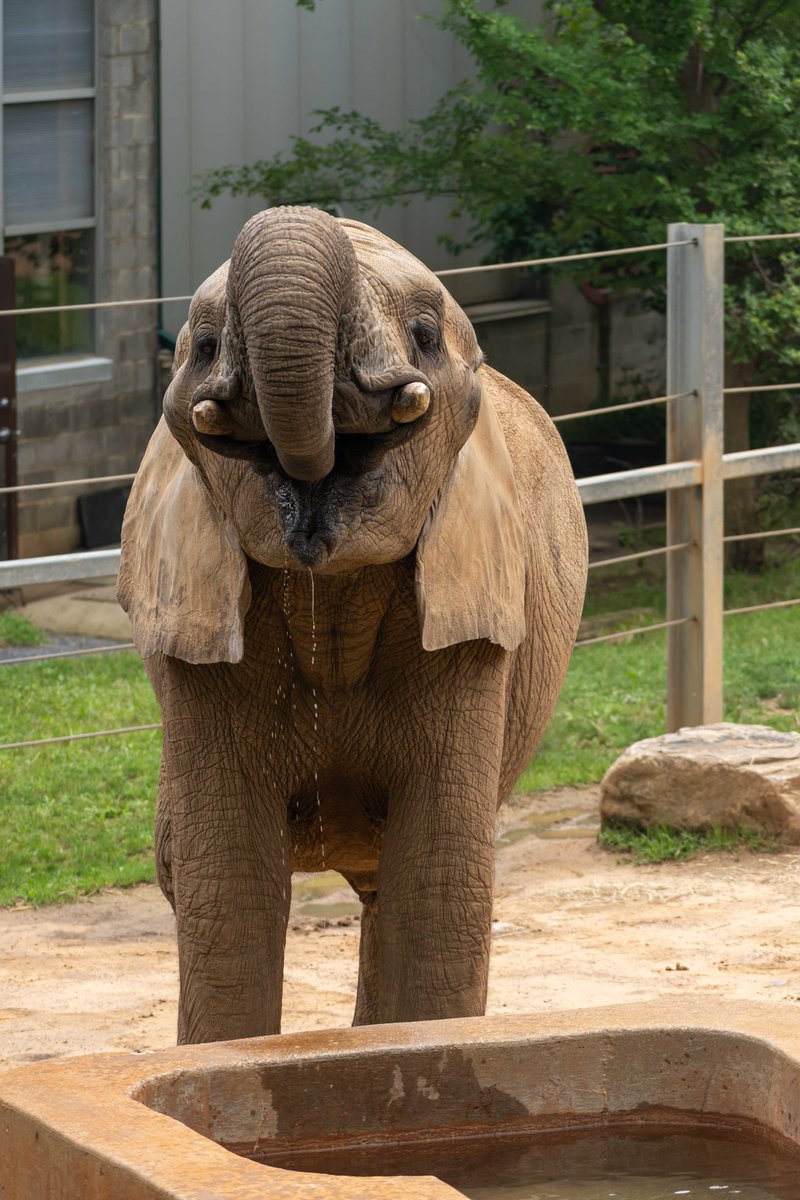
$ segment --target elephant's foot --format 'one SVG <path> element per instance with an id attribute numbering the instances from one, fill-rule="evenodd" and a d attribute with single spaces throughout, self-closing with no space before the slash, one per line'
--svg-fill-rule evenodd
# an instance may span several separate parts
<path id="1" fill-rule="evenodd" d="M 378 904 L 374 877 L 354 876 L 347 876 L 348 881 L 359 896 L 362 904 L 359 952 L 359 970 L 356 1002 L 353 1026 L 378 1023 Z"/>

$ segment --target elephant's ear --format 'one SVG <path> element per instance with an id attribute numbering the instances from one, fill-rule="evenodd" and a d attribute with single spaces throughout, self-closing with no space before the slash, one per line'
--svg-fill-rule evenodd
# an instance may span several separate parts
<path id="1" fill-rule="evenodd" d="M 168 429 L 163 417 L 151 440 L 135 480 L 127 506 L 122 533 L 122 550 L 118 584 L 118 598 L 131 619 L 135 644 L 144 658 L 159 651 L 190 663 L 239 662 L 244 652 L 243 620 L 251 599 L 246 560 L 231 522 L 217 511 L 198 473 Z"/>
<path id="2" fill-rule="evenodd" d="M 484 391 L 478 420 L 473 432 L 460 451 L 424 525 L 416 551 L 416 591 L 421 620 L 423 648 L 433 651 L 468 640 L 487 639 L 509 650 L 515 649 L 525 637 L 525 543 L 523 519 L 512 464 L 502 429 L 489 395 Z"/>

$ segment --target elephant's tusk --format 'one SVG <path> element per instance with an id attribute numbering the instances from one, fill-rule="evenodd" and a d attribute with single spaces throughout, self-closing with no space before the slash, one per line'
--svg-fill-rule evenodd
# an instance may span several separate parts
<path id="1" fill-rule="evenodd" d="M 233 431 L 233 425 L 224 408 L 211 399 L 204 399 L 197 403 L 192 409 L 191 413 L 193 425 L 198 432 L 213 436 L 223 436 L 230 435 Z"/>
<path id="2" fill-rule="evenodd" d="M 391 412 L 392 419 L 398 423 L 408 423 L 418 419 L 426 412 L 429 406 L 431 397 L 430 389 L 424 384 L 420 382 L 413 382 L 404 386 L 393 400 Z"/>

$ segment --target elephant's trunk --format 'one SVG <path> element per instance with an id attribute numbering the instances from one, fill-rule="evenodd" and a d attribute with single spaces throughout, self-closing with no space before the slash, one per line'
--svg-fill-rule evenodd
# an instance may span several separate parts
<path id="1" fill-rule="evenodd" d="M 229 275 L 229 309 L 234 335 L 241 333 L 257 403 L 264 426 L 285 472 L 297 480 L 314 481 L 324 478 L 333 468 L 335 439 L 332 406 L 341 317 L 353 311 L 359 303 L 358 268 L 351 242 L 334 218 L 319 210 L 303 208 L 276 208 L 257 214 L 245 226 L 234 244 Z"/>

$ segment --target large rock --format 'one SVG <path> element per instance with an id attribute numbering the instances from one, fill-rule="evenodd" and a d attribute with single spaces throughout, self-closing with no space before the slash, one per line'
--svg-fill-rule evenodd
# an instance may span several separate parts
<path id="1" fill-rule="evenodd" d="M 601 821 L 646 828 L 664 825 L 679 829 L 700 830 L 713 826 L 761 831 L 775 835 L 788 844 L 800 844 L 800 734 L 778 732 L 769 727 L 723 723 L 689 728 L 634 743 L 607 771 L 601 786 Z"/>

